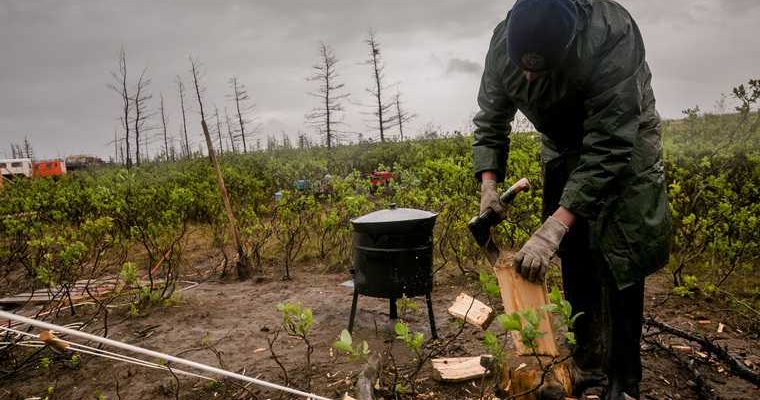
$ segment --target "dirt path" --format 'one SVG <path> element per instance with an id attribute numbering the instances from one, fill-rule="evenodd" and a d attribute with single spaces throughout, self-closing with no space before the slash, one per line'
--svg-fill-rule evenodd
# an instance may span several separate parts
<path id="1" fill-rule="evenodd" d="M 286 282 L 271 278 L 261 282 L 228 283 L 208 281 L 184 293 L 177 305 L 156 308 L 136 318 L 111 318 L 124 321 L 110 327 L 111 338 L 216 366 L 222 361 L 224 368 L 283 384 L 283 375 L 268 350 L 267 340 L 280 325 L 280 313 L 275 309 L 278 303 L 299 301 L 314 311 L 312 389 L 321 395 L 337 398 L 352 387 L 351 379 L 362 365 L 333 355 L 329 347 L 347 325 L 352 290 L 339 285 L 348 278 L 346 274 L 309 273 L 299 269 L 295 274 L 295 280 Z M 169 373 L 83 356 L 79 369 L 54 364 L 50 369 L 39 368 L 14 380 L 0 389 L 0 399 L 23 399 L 34 396 L 44 397 L 49 385 L 54 387 L 55 398 L 66 399 L 98 398 L 129 399 L 175 398 L 175 380 Z M 648 312 L 674 326 L 712 334 L 742 359 L 753 365 L 760 364 L 759 342 L 726 324 L 722 334 L 715 333 L 724 313 L 711 305 L 671 296 L 662 276 L 651 280 L 647 293 Z M 646 344 L 643 348 L 644 372 L 643 399 L 687 399 L 698 398 L 693 375 L 664 352 Z M 388 301 L 361 297 L 353 336 L 369 341 L 370 349 L 377 351 L 382 348 L 387 337 Z M 706 360 L 695 365 L 719 397 L 725 399 L 760 399 L 760 389 L 730 375 L 722 364 Z M 444 341 L 458 330 L 458 325 L 449 320 L 446 309 L 460 291 L 477 292 L 457 278 L 436 285 L 433 296 L 439 334 Z M 420 375 L 418 399 L 477 399 L 479 390 L 474 383 L 439 385 L 430 378 L 430 367 L 426 366 Z M 303 343 L 282 334 L 274 348 L 287 370 L 292 386 L 305 388 L 305 351 Z M 221 398 L 222 388 L 197 379 L 180 378 L 179 399 Z M 483 352 L 480 342 L 484 333 L 469 326 L 450 348 L 449 356 L 479 355 Z M 423 299 L 416 299 L 419 310 L 411 318 L 410 327 L 430 337 Z M 250 387 L 251 392 L 261 399 L 278 398 L 277 394 Z M 662 337 L 669 344 L 694 345 L 668 337 Z M 399 363 L 409 358 L 398 347 Z M 697 348 L 682 355 L 694 355 Z"/>

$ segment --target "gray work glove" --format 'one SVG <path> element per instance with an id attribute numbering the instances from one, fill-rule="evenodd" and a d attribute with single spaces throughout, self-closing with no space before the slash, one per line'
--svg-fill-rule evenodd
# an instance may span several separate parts
<path id="1" fill-rule="evenodd" d="M 497 181 L 484 179 L 481 184 L 481 189 L 480 212 L 482 214 L 489 208 L 499 215 L 503 215 L 505 209 L 499 200 L 499 195 L 496 188 Z"/>
<path id="2" fill-rule="evenodd" d="M 569 229 L 565 224 L 550 216 L 544 223 L 529 239 L 516 255 L 514 261 L 514 266 L 518 272 L 526 279 L 533 282 L 542 282 L 549 265 L 551 259 L 558 250 L 560 242 Z"/>

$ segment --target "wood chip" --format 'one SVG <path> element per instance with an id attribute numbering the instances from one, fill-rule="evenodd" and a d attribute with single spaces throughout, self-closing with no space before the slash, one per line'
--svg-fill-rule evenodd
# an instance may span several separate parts
<path id="1" fill-rule="evenodd" d="M 258 353 L 266 351 L 266 348 L 258 348 L 253 351 L 254 355 L 256 353 Z"/>
<path id="2" fill-rule="evenodd" d="M 717 330 L 717 333 L 723 333 L 725 326 L 723 323 L 719 323 Z"/>
<path id="3" fill-rule="evenodd" d="M 485 368 L 480 365 L 480 357 L 464 357 L 460 358 L 450 358 L 432 359 L 431 361 L 433 368 L 433 378 L 439 381 L 450 382 L 460 382 L 482 377 L 486 372 Z"/>
<path id="4" fill-rule="evenodd" d="M 681 352 L 688 353 L 692 352 L 692 347 L 683 345 L 671 345 L 670 348 L 677 351 Z"/>
<path id="5" fill-rule="evenodd" d="M 697 323 L 701 325 L 707 325 L 711 323 L 711 321 L 706 319 L 702 319 L 704 320 L 698 320 Z"/>
<path id="6" fill-rule="evenodd" d="M 456 299 L 454 303 L 449 307 L 448 312 L 453 316 L 459 319 L 465 320 L 466 315 L 466 322 L 485 330 L 493 319 L 494 315 L 493 309 L 480 301 L 462 292 Z"/>

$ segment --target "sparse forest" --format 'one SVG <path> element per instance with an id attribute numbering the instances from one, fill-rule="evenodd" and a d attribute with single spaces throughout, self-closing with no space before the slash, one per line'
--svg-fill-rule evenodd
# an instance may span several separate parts
<path id="1" fill-rule="evenodd" d="M 123 100 L 125 164 L 77 172 L 55 179 L 18 180 L 0 190 L 0 293 L 7 296 L 32 292 L 26 306 L 39 318 L 200 360 L 331 397 L 352 391 L 362 380 L 361 369 L 375 357 L 385 355 L 375 390 L 386 398 L 482 398 L 494 388 L 491 378 L 471 384 L 441 385 L 430 379 L 429 359 L 442 355 L 490 353 L 501 358 L 507 330 L 519 329 L 525 336 L 532 316 L 503 316 L 485 333 L 444 318 L 445 309 L 459 290 L 470 291 L 499 310 L 500 304 L 481 252 L 467 231 L 467 220 L 478 212 L 477 186 L 472 176 L 471 136 L 439 132 L 437 138 L 340 145 L 340 83 L 334 80 L 335 58 L 325 44 L 315 69 L 322 106 L 311 114 L 325 136 L 325 146 L 297 149 L 280 141 L 255 152 L 251 98 L 236 77 L 230 80 L 232 111 L 208 113 L 201 65 L 191 57 L 189 79 L 177 79 L 179 97 L 195 110 L 182 118 L 200 119 L 209 157 L 191 157 L 186 138 L 180 151 L 172 149 L 160 128 L 162 156 L 147 157 L 141 137 L 146 133 L 142 100 L 149 99 L 147 77 L 138 77 L 134 94 L 124 82 L 123 52 L 113 88 Z M 753 81 L 732 91 L 740 107 L 721 116 L 689 108 L 682 119 L 664 123 L 665 153 L 674 226 L 673 253 L 667 270 L 653 278 L 647 314 L 653 321 L 645 333 L 645 392 L 659 399 L 678 392 L 703 398 L 754 398 L 760 353 L 748 344 L 760 342 L 760 283 L 758 269 L 760 250 L 760 115 L 758 109 L 760 82 Z M 414 299 L 399 300 L 401 320 L 388 341 L 383 330 L 385 303 L 370 303 L 353 335 L 341 332 L 347 322 L 349 291 L 337 289 L 351 268 L 351 219 L 392 204 L 438 212 L 434 235 L 435 307 L 442 334 L 432 341 Z M 110 361 L 71 350 L 60 351 L 6 332 L 0 345 L 2 396 L 20 392 L 25 396 L 123 398 L 266 398 L 268 391 L 227 380 L 206 380 L 170 373 L 147 374 L 138 366 L 123 367 Z M 518 197 L 497 234 L 504 248 L 517 249 L 540 224 L 541 189 L 540 138 L 536 133 L 514 133 L 507 182 L 527 176 L 536 189 Z M 690 334 L 717 346 L 714 350 L 668 334 L 667 328 L 685 321 L 694 324 Z M 392 171 L 395 178 L 379 188 L 369 184 L 372 171 Z M 412 116 L 401 112 L 398 95 L 395 100 L 399 125 Z M 550 286 L 560 286 L 557 268 L 550 272 Z M 85 384 L 82 377 L 92 374 L 98 378 Z M 44 294 L 46 301 L 38 302 L 35 293 Z M 563 304 L 554 298 L 557 313 Z"/>

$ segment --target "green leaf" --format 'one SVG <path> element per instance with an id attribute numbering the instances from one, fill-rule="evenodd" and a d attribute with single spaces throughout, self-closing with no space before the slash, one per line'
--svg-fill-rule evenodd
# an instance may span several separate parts
<path id="1" fill-rule="evenodd" d="M 408 327 L 404 323 L 399 321 L 395 324 L 394 329 L 398 339 L 402 339 L 406 338 L 409 334 L 409 332 Z"/>
<path id="2" fill-rule="evenodd" d="M 553 287 L 549 295 L 549 300 L 550 298 L 551 303 L 556 304 L 554 305 L 559 304 L 562 299 L 562 296 L 558 288 L 556 287 L 557 286 Z"/>
<path id="3" fill-rule="evenodd" d="M 347 329 L 343 329 L 341 332 L 340 337 L 340 341 L 350 345 L 352 344 L 352 338 L 351 334 Z"/>
<path id="4" fill-rule="evenodd" d="M 522 329 L 522 325 L 520 317 L 516 312 L 511 314 L 502 314 L 497 317 L 497 322 L 501 327 L 504 330 L 508 332 L 513 331 L 519 331 Z"/>
<path id="5" fill-rule="evenodd" d="M 566 332 L 564 335 L 566 340 L 569 345 L 574 345 L 576 344 L 576 340 L 575 335 L 573 332 Z"/>
<path id="6" fill-rule="evenodd" d="M 353 349 L 351 345 L 345 342 L 341 341 L 337 341 L 333 343 L 333 347 L 337 350 L 345 353 L 349 353 L 349 354 L 353 352 Z"/>

